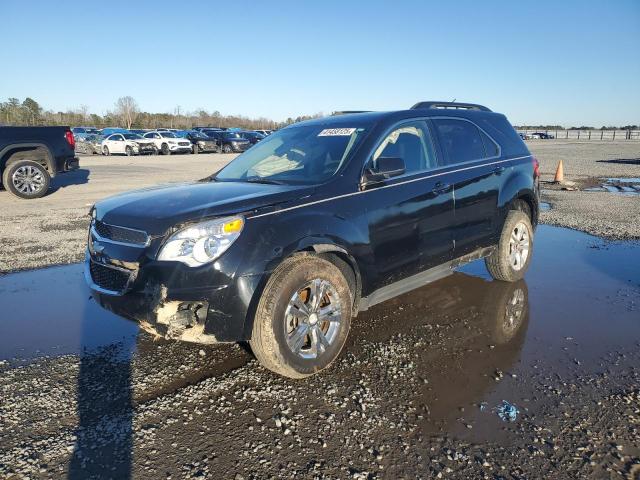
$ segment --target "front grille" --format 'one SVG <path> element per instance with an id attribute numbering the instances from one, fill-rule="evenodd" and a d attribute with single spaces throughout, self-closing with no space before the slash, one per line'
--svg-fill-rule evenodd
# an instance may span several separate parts
<path id="1" fill-rule="evenodd" d="M 102 238 L 119 242 L 137 245 L 145 245 L 148 241 L 148 235 L 143 231 L 122 227 L 110 225 L 100 221 L 96 220 L 93 225 L 94 229 Z"/>
<path id="2" fill-rule="evenodd" d="M 99 287 L 106 290 L 114 292 L 123 292 L 127 286 L 132 273 L 125 270 L 116 269 L 93 261 L 91 259 L 89 267 L 92 281 Z"/>
<path id="3" fill-rule="evenodd" d="M 178 144 L 181 146 L 190 146 L 190 142 L 179 142 Z"/>

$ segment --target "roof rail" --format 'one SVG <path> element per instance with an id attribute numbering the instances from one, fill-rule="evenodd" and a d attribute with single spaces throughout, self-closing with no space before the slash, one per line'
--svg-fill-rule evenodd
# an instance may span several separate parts
<path id="1" fill-rule="evenodd" d="M 417 103 L 410 108 L 413 109 L 459 109 L 474 110 L 491 112 L 491 110 L 483 105 L 467 103 L 450 102 L 442 101 L 423 101 Z"/>
<path id="2" fill-rule="evenodd" d="M 356 110 L 347 110 L 345 111 L 336 111 L 332 113 L 332 116 L 338 115 L 351 114 L 364 113 L 368 113 L 372 111 Z"/>

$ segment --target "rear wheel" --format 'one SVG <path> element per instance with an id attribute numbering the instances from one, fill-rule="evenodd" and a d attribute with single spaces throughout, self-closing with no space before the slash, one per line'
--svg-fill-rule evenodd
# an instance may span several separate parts
<path id="1" fill-rule="evenodd" d="M 104 146 L 103 149 L 103 155 L 108 156 L 110 155 L 110 152 L 107 146 Z"/>
<path id="2" fill-rule="evenodd" d="M 511 282 L 517 281 L 523 277 L 530 263 L 533 249 L 533 230 L 530 218 L 524 210 L 511 210 L 508 214 L 503 227 L 498 246 L 490 256 L 485 258 L 485 263 L 489 272 L 494 279 Z"/>
<path id="3" fill-rule="evenodd" d="M 170 155 L 171 153 L 171 152 L 168 145 L 169 144 L 163 143 L 161 147 L 161 151 L 163 155 Z"/>
<path id="4" fill-rule="evenodd" d="M 300 255 L 286 260 L 275 270 L 264 289 L 256 311 L 250 345 L 256 357 L 263 366 L 279 374 L 292 378 L 303 378 L 324 369 L 336 359 L 344 345 L 349 331 L 352 314 L 353 296 L 347 280 L 339 268 L 327 260 L 311 255 Z"/>
<path id="5" fill-rule="evenodd" d="M 39 163 L 31 160 L 21 160 L 9 164 L 5 169 L 3 173 L 2 179 L 4 187 L 16 196 L 25 199 L 39 198 L 45 195 L 48 190 L 50 182 L 50 176 L 46 168 Z"/>

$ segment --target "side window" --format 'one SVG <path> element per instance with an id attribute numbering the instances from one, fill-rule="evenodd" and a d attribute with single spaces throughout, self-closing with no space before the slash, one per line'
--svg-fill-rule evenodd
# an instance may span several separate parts
<path id="1" fill-rule="evenodd" d="M 476 126 L 469 122 L 463 120 L 451 119 L 434 119 L 433 121 L 443 150 L 446 164 L 455 164 L 474 160 L 478 160 L 486 157 L 485 151 L 480 132 Z"/>
<path id="2" fill-rule="evenodd" d="M 123 137 L 120 135 L 115 135 L 113 139 L 113 140 L 118 141 L 123 141 Z"/>
<path id="3" fill-rule="evenodd" d="M 485 148 L 486 156 L 489 157 L 494 157 L 499 156 L 500 152 L 498 145 L 486 134 L 481 130 L 479 130 Z"/>
<path id="4" fill-rule="evenodd" d="M 375 151 L 372 158 L 372 169 L 375 171 L 378 158 L 383 157 L 397 157 L 402 159 L 405 164 L 405 173 L 409 174 L 421 172 L 436 166 L 435 157 L 428 131 L 424 122 L 419 121 L 405 124 L 397 128 L 388 135 L 383 140 Z"/>

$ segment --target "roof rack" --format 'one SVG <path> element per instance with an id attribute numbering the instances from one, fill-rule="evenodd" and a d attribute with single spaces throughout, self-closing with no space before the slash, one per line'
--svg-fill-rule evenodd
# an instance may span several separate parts
<path id="1" fill-rule="evenodd" d="M 355 110 L 349 110 L 345 111 L 336 111 L 332 113 L 332 116 L 338 115 L 351 114 L 364 113 L 368 113 L 371 111 Z"/>
<path id="2" fill-rule="evenodd" d="M 424 102 L 419 102 L 412 106 L 411 109 L 459 109 L 474 110 L 491 112 L 491 110 L 483 105 L 467 103 L 450 102 L 440 101 L 422 101 Z"/>

